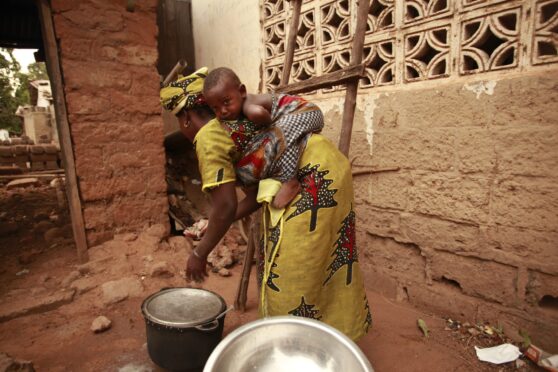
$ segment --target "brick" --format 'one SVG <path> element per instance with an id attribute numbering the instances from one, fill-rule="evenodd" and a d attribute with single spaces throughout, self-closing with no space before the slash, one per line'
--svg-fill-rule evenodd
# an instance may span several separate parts
<path id="1" fill-rule="evenodd" d="M 409 173 L 401 172 L 380 173 L 371 175 L 370 178 L 368 190 L 368 197 L 370 205 L 381 208 L 399 209 L 403 210 L 407 207 L 408 199 L 408 189 L 411 187 L 409 183 Z"/>
<path id="2" fill-rule="evenodd" d="M 393 211 L 375 208 L 369 208 L 361 210 L 357 210 L 358 225 L 360 229 L 362 229 L 371 234 L 383 237 L 399 237 L 401 234 L 400 226 L 401 214 L 399 211 Z M 396 240 L 401 241 L 401 238 Z"/>
<path id="3" fill-rule="evenodd" d="M 66 96 L 67 106 L 68 113 L 77 114 L 98 114 L 106 112 L 111 106 L 109 98 L 107 97 L 100 96 L 96 94 L 86 94 L 83 92 L 73 92 L 69 91 L 71 92 L 66 92 Z"/>
<path id="4" fill-rule="evenodd" d="M 422 247 L 424 246 L 440 250 L 455 252 L 479 252 L 484 248 L 481 244 L 481 235 L 477 226 L 449 221 L 439 219 L 439 218 L 404 213 L 401 214 L 400 227 L 401 233 L 405 235 L 410 241 Z"/>
<path id="5" fill-rule="evenodd" d="M 66 60 L 79 59 L 83 60 L 87 59 L 92 58 L 91 50 L 93 42 L 92 39 L 72 37 L 71 35 L 68 35 L 60 40 L 60 51 L 62 59 Z"/>
<path id="6" fill-rule="evenodd" d="M 512 255 L 516 258 L 517 262 L 530 268 L 535 269 L 551 274 L 558 274 L 558 257 L 556 245 L 558 241 L 558 232 L 538 231 L 529 229 L 504 226 L 488 226 L 483 234 L 488 246 L 492 248 Z"/>
<path id="7" fill-rule="evenodd" d="M 118 195 L 128 195 L 139 194 L 145 192 L 147 181 L 145 175 L 139 173 L 118 177 L 114 177 L 106 179 L 97 179 L 93 181 L 80 181 L 80 188 L 83 200 L 88 201 L 97 201 L 110 199 Z"/>
<path id="8" fill-rule="evenodd" d="M 110 107 L 115 116 L 125 118 L 127 113 L 136 112 L 144 114 L 160 114 L 161 109 L 160 104 L 158 99 L 154 99 L 153 95 L 141 96 L 130 96 L 129 94 L 115 91 L 111 95 L 111 103 Z"/>
<path id="9" fill-rule="evenodd" d="M 496 151 L 499 157 L 498 164 L 498 169 L 499 173 L 530 176 L 558 176 L 558 133 L 555 128 L 537 129 L 530 128 L 526 129 L 494 130 L 494 134 L 496 146 Z"/>
<path id="10" fill-rule="evenodd" d="M 85 229 L 95 229 L 112 226 L 113 220 L 110 209 L 108 209 L 106 205 L 99 204 L 95 205 L 86 202 L 83 213 L 85 224 Z"/>
<path id="11" fill-rule="evenodd" d="M 374 133 L 373 139 L 372 166 L 380 168 L 385 167 L 397 167 L 413 169 L 421 169 L 441 171 L 451 170 L 454 166 L 455 150 L 455 135 L 446 129 L 432 129 L 427 131 L 415 129 L 398 129 L 392 130 L 386 129 L 381 131 Z"/>
<path id="12" fill-rule="evenodd" d="M 554 302 L 554 307 L 558 300 L 558 276 L 545 274 L 535 271 L 529 271 L 529 279 L 526 290 L 526 298 L 529 303 L 544 308 L 552 309 Z"/>
<path id="13" fill-rule="evenodd" d="M 415 306 L 428 312 L 434 312 L 453 319 L 474 319 L 476 315 L 478 302 L 468 296 L 464 295 L 453 287 L 445 284 L 436 282 L 427 286 L 423 284 L 414 284 L 406 286 L 409 302 Z"/>
<path id="14" fill-rule="evenodd" d="M 91 6 L 90 4 L 82 2 L 78 8 L 70 9 L 61 14 L 65 17 L 65 18 L 80 28 L 84 29 L 116 32 L 124 30 L 124 20 L 122 15 L 120 12 L 108 9 L 98 9 Z M 124 6 L 121 11 L 125 11 Z"/>
<path id="15" fill-rule="evenodd" d="M 468 221 L 475 223 L 488 221 L 490 181 L 482 177 L 457 175 L 452 173 L 429 173 L 416 171 L 411 174 L 413 185 L 408 189 L 409 210 L 415 212 L 438 216 L 451 220 Z"/>
<path id="16" fill-rule="evenodd" d="M 72 61 L 71 60 L 64 63 L 64 73 L 66 84 L 66 88 L 74 90 L 87 88 L 88 89 L 104 89 L 111 88 L 119 90 L 127 91 L 130 87 L 132 83 L 132 74 L 118 65 L 102 64 L 98 62 Z"/>
<path id="17" fill-rule="evenodd" d="M 360 255 L 359 259 L 364 265 L 369 264 L 374 267 L 377 271 L 384 273 L 396 278 L 400 281 L 423 282 L 425 277 L 425 258 L 421 255 L 421 251 L 416 245 L 400 243 L 390 238 L 382 238 L 368 235 L 367 241 L 363 243 L 369 248 Z"/>
<path id="18" fill-rule="evenodd" d="M 464 257 L 449 253 L 442 252 L 438 252 L 430 257 L 429 266 L 430 273 L 433 280 L 444 282 L 457 282 L 464 293 L 468 295 L 478 297 L 508 305 L 515 304 L 517 301 L 516 285 L 517 275 L 517 269 L 513 267 L 490 261 L 486 261 L 471 257 Z"/>
<path id="19" fill-rule="evenodd" d="M 513 177 L 511 178 L 499 180 L 495 185 L 492 194 L 491 206 L 494 222 L 501 225 L 558 232 L 558 185 L 553 181 L 539 178 L 521 177 Z"/>
<path id="20" fill-rule="evenodd" d="M 495 141 L 493 137 L 493 133 L 486 128 L 467 128 L 465 129 L 459 129 L 455 131 L 456 135 L 456 145 L 459 171 L 463 173 L 474 173 L 479 172 L 488 173 L 492 173 L 496 166 L 496 160 Z"/>

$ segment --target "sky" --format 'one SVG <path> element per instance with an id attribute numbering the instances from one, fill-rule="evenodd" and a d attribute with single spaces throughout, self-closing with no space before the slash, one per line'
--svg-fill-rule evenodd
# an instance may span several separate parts
<path id="1" fill-rule="evenodd" d="M 35 62 L 34 56 L 33 53 L 38 50 L 36 49 L 14 49 L 13 54 L 16 60 L 20 63 L 22 72 L 27 73 L 28 69 L 27 70 L 28 65 Z M 3 54 L 7 56 L 5 53 Z"/>

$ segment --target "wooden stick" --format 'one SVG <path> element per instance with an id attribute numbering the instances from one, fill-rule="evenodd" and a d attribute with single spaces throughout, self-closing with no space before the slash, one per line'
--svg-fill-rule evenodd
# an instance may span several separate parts
<path id="1" fill-rule="evenodd" d="M 48 74 L 50 78 L 55 109 L 57 126 L 60 139 L 61 155 L 63 161 L 66 177 L 66 190 L 72 224 L 73 234 L 76 245 L 78 260 L 83 263 L 88 260 L 86 235 L 81 203 L 78 186 L 71 136 L 67 114 L 62 75 L 58 53 L 58 48 L 54 28 L 50 6 L 48 0 L 37 0 L 42 33 L 45 50 Z"/>
<path id="2" fill-rule="evenodd" d="M 374 169 L 360 170 L 354 171 L 352 172 L 352 176 L 357 176 L 361 175 L 379 173 L 384 172 L 388 172 L 397 171 L 401 169 L 398 167 L 388 167 L 386 168 L 380 168 Z"/>
<path id="3" fill-rule="evenodd" d="M 344 106 L 343 117 L 339 143 L 339 150 L 348 157 L 356 103 L 359 80 L 355 80 L 347 84 Z M 368 16 L 370 1 L 368 0 L 359 0 L 356 26 L 356 30 L 353 41 L 351 55 L 351 65 L 359 65 L 362 63 L 363 55 L 363 48 Z"/>
<path id="4" fill-rule="evenodd" d="M 183 71 L 187 66 L 187 62 L 184 60 L 179 60 L 164 80 L 162 84 L 162 86 L 164 86 L 168 85 L 171 81 L 175 80 L 175 77 Z"/>
<path id="5" fill-rule="evenodd" d="M 30 174 L 10 175 L 0 175 L 0 180 L 11 180 L 16 179 L 35 178 L 51 178 L 64 177 L 64 175 L 63 174 L 55 173 L 51 173 L 49 174 Z"/>
<path id="6" fill-rule="evenodd" d="M 244 264 L 243 270 L 237 293 L 234 306 L 236 310 L 243 312 L 246 310 L 247 293 L 249 284 L 250 277 L 254 254 L 258 243 L 261 215 L 261 211 L 256 212 L 258 213 L 253 214 L 251 218 L 256 223 L 252 223 L 249 236 L 247 249 L 245 253 Z"/>
<path id="7" fill-rule="evenodd" d="M 288 84 L 289 79 L 294 56 L 294 52 L 296 45 L 296 38 L 298 31 L 298 27 L 301 9 L 302 0 L 292 0 L 293 11 L 289 29 L 287 45 L 286 54 L 281 82 L 281 86 L 284 86 Z"/>
<path id="8" fill-rule="evenodd" d="M 328 88 L 333 86 L 360 79 L 360 78 L 364 76 L 365 65 L 358 65 L 349 67 L 327 74 L 291 84 L 278 88 L 278 91 L 287 94 L 295 94 L 308 92 L 322 88 Z"/>

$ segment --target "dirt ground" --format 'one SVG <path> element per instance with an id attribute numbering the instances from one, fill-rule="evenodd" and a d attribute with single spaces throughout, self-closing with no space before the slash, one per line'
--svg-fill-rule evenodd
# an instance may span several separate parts
<path id="1" fill-rule="evenodd" d="M 55 190 L 44 182 L 38 186 L 22 189 L 7 190 L 0 186 L 0 313 L 0 352 L 5 352 L 15 359 L 32 361 L 36 371 L 161 371 L 150 361 L 146 348 L 145 323 L 139 308 L 144 298 L 164 287 L 186 286 L 182 270 L 192 243 L 182 237 L 167 238 L 161 226 L 154 226 L 139 234 L 120 234 L 112 241 L 90 249 L 90 264 L 78 265 L 67 212 L 58 208 Z M 467 330 L 466 320 L 460 319 L 464 326 L 454 330 L 444 318 L 419 311 L 406 303 L 399 303 L 369 291 L 368 296 L 373 316 L 373 328 L 358 344 L 377 371 L 510 371 L 518 369 L 515 363 L 497 366 L 477 361 L 473 346 L 495 345 L 501 342 L 497 337 Z M 242 269 L 238 262 L 230 268 L 230 276 L 226 277 L 212 272 L 202 287 L 219 293 L 229 305 L 233 304 Z M 225 318 L 225 335 L 245 323 L 257 319 L 257 296 L 254 271 L 252 272 L 246 312 L 230 311 Z M 233 251 L 233 260 L 240 260 L 244 241 L 234 228 L 223 242 Z M 93 320 L 102 314 L 112 322 L 111 328 L 101 333 L 93 333 L 90 329 Z M 425 338 L 417 325 L 417 319 L 423 319 L 428 326 L 429 336 Z M 113 289 L 124 277 L 126 285 L 125 293 Z M 533 371 L 538 369 L 529 363 L 519 370 Z"/>

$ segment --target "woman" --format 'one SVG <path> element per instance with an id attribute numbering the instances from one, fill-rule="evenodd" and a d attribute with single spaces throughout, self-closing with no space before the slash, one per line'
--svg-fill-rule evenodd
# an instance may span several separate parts
<path id="1" fill-rule="evenodd" d="M 207 231 L 187 261 L 187 277 L 200 282 L 207 275 L 206 259 L 234 221 L 250 214 L 263 204 L 263 232 L 260 241 L 260 255 L 259 274 L 261 287 L 259 311 L 262 316 L 285 315 L 289 314 L 317 319 L 335 327 L 356 341 L 366 333 L 372 321 L 360 271 L 355 236 L 355 215 L 353 211 L 353 189 L 349 162 L 324 136 L 314 134 L 309 139 L 300 161 L 298 176 L 302 188 L 299 194 L 285 209 L 278 210 L 271 207 L 270 202 L 278 189 L 275 183 L 260 182 L 258 190 L 250 189 L 245 199 L 237 203 L 235 188 L 235 165 L 241 157 L 241 150 L 233 139 L 239 135 L 218 122 L 206 104 L 202 94 L 203 84 L 208 69 L 202 68 L 191 75 L 177 80 L 161 90 L 161 100 L 164 107 L 177 115 L 182 133 L 195 144 L 202 180 L 202 189 L 211 194 L 212 206 Z M 257 132 L 250 130 L 250 122 L 242 122 L 243 136 L 255 136 Z"/>

